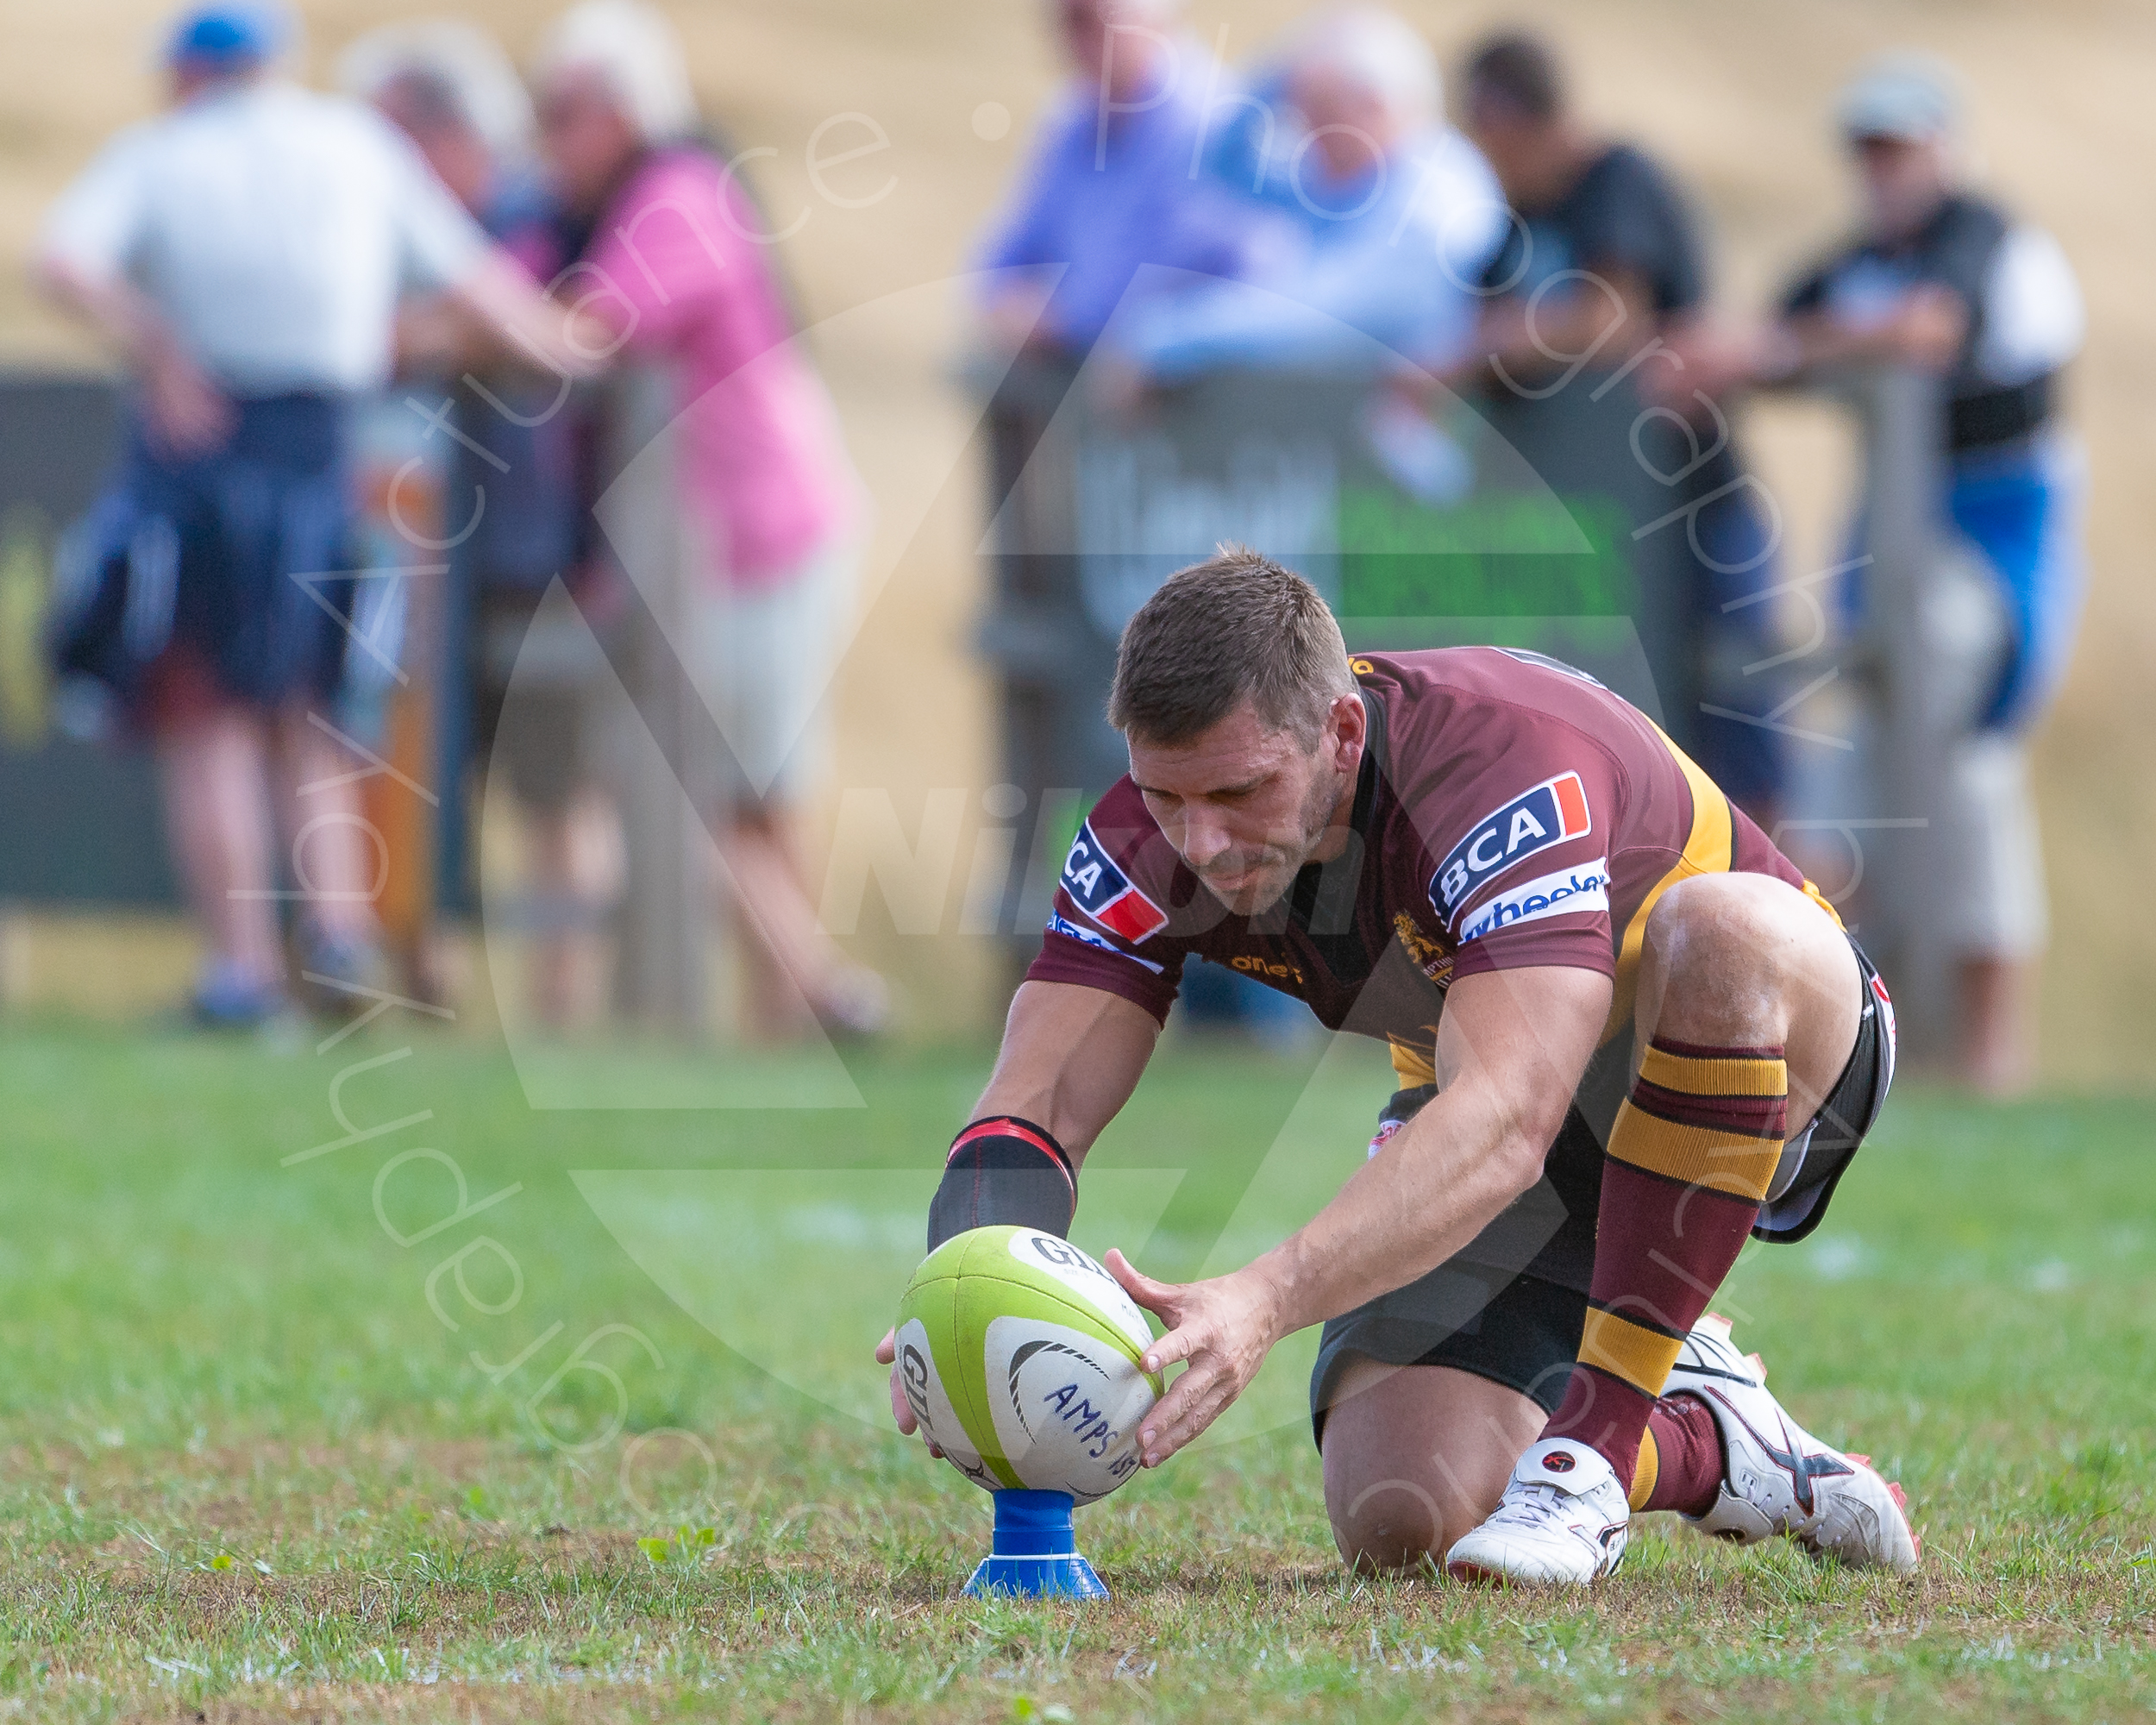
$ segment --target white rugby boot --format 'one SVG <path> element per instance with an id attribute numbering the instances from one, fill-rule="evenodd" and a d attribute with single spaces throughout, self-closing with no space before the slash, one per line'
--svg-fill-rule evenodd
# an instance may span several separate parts
<path id="1" fill-rule="evenodd" d="M 1714 1414 L 1725 1454 L 1724 1477 L 1715 1502 L 1705 1515 L 1683 1519 L 1715 1537 L 1749 1546 L 1775 1534 L 1786 1535 L 1815 1556 L 1857 1567 L 1911 1572 L 1917 1567 L 1921 1546 L 1908 1519 L 1902 1488 L 1881 1477 L 1866 1456 L 1838 1452 L 1802 1430 L 1765 1387 L 1765 1368 L 1758 1355 L 1741 1356 L 1731 1343 L 1729 1320 L 1709 1314 L 1689 1334 L 1663 1393 L 1697 1396 Z"/>
<path id="2" fill-rule="evenodd" d="M 1620 1565 L 1628 1536 L 1630 1514 L 1626 1490 L 1607 1460 L 1587 1445 L 1570 1439 L 1543 1439 L 1532 1445 L 1514 1468 L 1499 1507 L 1484 1522 L 1457 1541 L 1447 1554 L 1446 1571 L 1456 1580 L 1488 1584 L 1529 1584 L 1584 1585 L 1614 1573 Z"/>

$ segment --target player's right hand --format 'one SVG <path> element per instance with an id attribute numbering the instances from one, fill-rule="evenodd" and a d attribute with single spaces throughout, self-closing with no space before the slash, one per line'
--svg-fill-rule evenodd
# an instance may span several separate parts
<path id="1" fill-rule="evenodd" d="M 918 1422 L 904 1393 L 899 1371 L 896 1361 L 895 1331 L 890 1330 L 877 1346 L 874 1356 L 877 1363 L 890 1366 L 889 1389 L 894 1421 L 902 1434 L 912 1435 L 918 1428 Z M 931 1454 L 940 1458 L 943 1452 L 931 1441 L 928 1445 Z"/>

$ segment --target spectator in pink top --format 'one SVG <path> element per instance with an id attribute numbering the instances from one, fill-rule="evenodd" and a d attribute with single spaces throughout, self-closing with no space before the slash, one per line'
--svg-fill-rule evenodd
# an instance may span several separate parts
<path id="1" fill-rule="evenodd" d="M 785 1029 L 794 983 L 827 1028 L 858 1033 L 880 1028 L 887 1010 L 882 981 L 846 959 L 816 918 L 800 855 L 797 814 L 823 759 L 830 670 L 849 618 L 863 505 L 827 392 L 797 342 L 758 213 L 724 163 L 699 141 L 700 123 L 679 45 L 667 22 L 638 0 L 586 0 L 555 22 L 536 77 L 542 148 L 582 243 L 559 288 L 626 358 L 661 360 L 676 372 L 682 411 L 674 428 L 686 527 L 704 565 L 680 652 L 732 750 L 712 816 L 723 855 L 746 903 L 755 995 L 748 1021 L 767 1031 Z"/>

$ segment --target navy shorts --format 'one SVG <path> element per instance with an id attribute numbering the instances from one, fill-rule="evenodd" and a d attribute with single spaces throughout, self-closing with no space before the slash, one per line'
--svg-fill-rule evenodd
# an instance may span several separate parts
<path id="1" fill-rule="evenodd" d="M 116 475 L 89 513 L 71 532 L 57 571 L 49 644 L 57 670 L 100 682 L 126 706 L 137 706 L 168 655 L 197 668 L 223 699 L 263 707 L 333 696 L 343 676 L 356 582 L 347 404 L 339 398 L 300 394 L 238 401 L 235 430 L 221 448 L 177 461 L 154 449 L 138 423 L 131 426 Z"/>
<path id="2" fill-rule="evenodd" d="M 1365 1355 L 1388 1365 L 1446 1365 L 1514 1389 L 1553 1414 L 1562 1396 L 1579 1344 L 1589 1302 L 1588 1291 L 1532 1275 L 1473 1264 L 1457 1258 L 1401 1288 L 1325 1324 L 1311 1386 L 1313 1435 L 1319 1440 L 1338 1377 L 1350 1355 Z M 1817 1226 L 1840 1179 L 1877 1118 L 1890 1085 L 1896 1059 L 1892 1007 L 1875 968 L 1853 940 L 1864 1000 L 1856 1039 L 1846 1064 L 1804 1136 L 1786 1146 L 1776 1194 L 1763 1208 L 1753 1236 L 1776 1244 L 1802 1239 Z M 1381 1115 L 1382 1121 L 1409 1119 L 1436 1094 L 1427 1086 L 1395 1094 Z"/>

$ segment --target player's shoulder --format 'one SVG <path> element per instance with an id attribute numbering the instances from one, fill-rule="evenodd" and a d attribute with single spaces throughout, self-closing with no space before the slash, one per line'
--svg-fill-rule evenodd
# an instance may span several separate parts
<path id="1" fill-rule="evenodd" d="M 1382 744 L 1388 778 L 1421 821 L 1478 826 L 1494 806 L 1532 794 L 1559 795 L 1566 786 L 1620 791 L 1632 776 L 1627 760 L 1661 750 L 1650 720 L 1595 679 L 1557 660 L 1521 649 L 1467 647 L 1399 654 L 1364 654 L 1353 661 L 1359 684 L 1379 702 L 1383 715 Z M 1577 825 L 1579 807 L 1567 802 L 1557 831 Z"/>
<path id="2" fill-rule="evenodd" d="M 1525 649 L 1488 646 L 1468 646 L 1394 653 L 1373 652 L 1355 655 L 1351 662 L 1359 683 L 1379 697 L 1392 716 L 1408 717 L 1425 712 L 1450 719 L 1511 713 L 1516 722 L 1530 722 L 1539 712 L 1569 712 L 1580 705 L 1626 704 L 1595 678 L 1555 658 Z"/>

